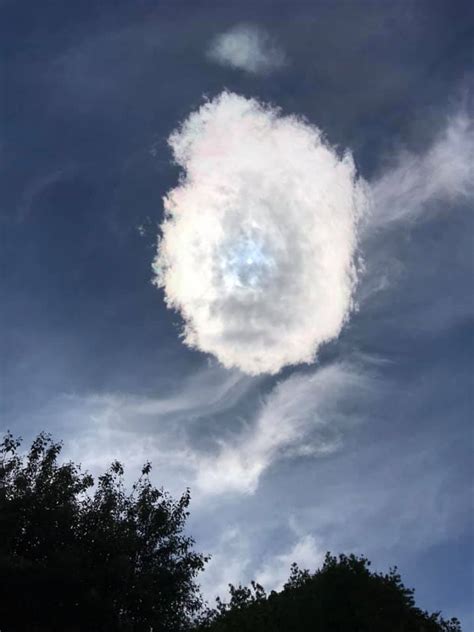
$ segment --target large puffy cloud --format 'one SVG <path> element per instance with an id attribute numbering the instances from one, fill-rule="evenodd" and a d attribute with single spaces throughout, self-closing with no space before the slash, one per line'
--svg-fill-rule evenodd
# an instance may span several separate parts
<path id="1" fill-rule="evenodd" d="M 184 171 L 181 181 L 164 199 L 166 215 L 154 265 L 157 285 L 164 288 L 167 305 L 179 311 L 184 320 L 183 340 L 190 346 L 215 355 L 224 366 L 238 368 L 249 374 L 276 373 L 284 366 L 312 361 L 320 345 L 338 336 L 351 310 L 356 277 L 354 260 L 357 244 L 357 224 L 366 204 L 365 184 L 356 178 L 354 163 L 349 152 L 340 157 L 324 139 L 319 129 L 293 116 L 281 116 L 278 110 L 229 92 L 225 92 L 192 114 L 168 139 L 175 158 Z"/>
<path id="2" fill-rule="evenodd" d="M 222 65 L 243 70 L 249 73 L 259 75 L 269 73 L 285 65 L 286 61 L 285 54 L 272 40 L 266 31 L 253 25 L 240 24 L 217 36 L 212 43 L 208 51 L 208 58 Z"/>

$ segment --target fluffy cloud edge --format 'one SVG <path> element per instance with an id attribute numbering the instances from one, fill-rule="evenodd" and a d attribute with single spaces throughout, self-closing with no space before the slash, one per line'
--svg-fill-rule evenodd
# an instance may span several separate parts
<path id="1" fill-rule="evenodd" d="M 274 107 L 225 91 L 190 115 L 168 139 L 176 161 L 184 169 L 179 183 L 164 199 L 166 217 L 162 224 L 157 256 L 154 261 L 155 283 L 164 289 L 166 304 L 183 317 L 183 340 L 188 346 L 213 355 L 227 368 L 235 367 L 251 375 L 263 373 L 277 374 L 283 366 L 313 362 L 320 346 L 338 337 L 354 306 L 352 300 L 357 278 L 355 260 L 358 244 L 358 226 L 367 206 L 366 183 L 358 177 L 351 153 L 342 154 L 328 143 L 319 129 L 296 116 L 285 116 Z"/>

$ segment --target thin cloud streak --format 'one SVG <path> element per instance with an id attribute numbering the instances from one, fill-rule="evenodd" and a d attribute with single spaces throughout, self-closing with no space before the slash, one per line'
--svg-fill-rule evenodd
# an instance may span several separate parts
<path id="1" fill-rule="evenodd" d="M 405 264 L 397 254 L 398 241 L 394 240 L 387 241 L 387 235 L 391 229 L 409 228 L 417 222 L 426 222 L 459 209 L 474 197 L 474 120 L 471 114 L 464 108 L 457 110 L 449 116 L 431 144 L 425 151 L 417 154 L 406 151 L 399 151 L 369 186 L 370 198 L 370 209 L 360 227 L 360 246 L 363 257 L 363 271 L 359 276 L 356 300 L 361 310 L 374 295 L 389 291 L 394 292 L 405 272 Z M 446 325 L 473 313 L 468 293 L 454 303 L 447 301 L 443 292 L 432 298 L 437 302 L 436 310 L 432 307 L 427 315 L 425 308 L 404 320 L 417 328 L 421 322 L 424 329 Z M 435 258 L 430 266 L 433 270 L 443 264 Z M 472 268 L 472 257 L 466 257 L 466 268 Z"/>
<path id="2" fill-rule="evenodd" d="M 81 462 L 95 474 L 116 459 L 127 461 L 129 479 L 135 475 L 143 462 L 150 460 L 158 465 L 161 482 L 172 487 L 172 491 L 191 486 L 196 503 L 214 497 L 255 494 L 263 474 L 279 460 L 304 456 L 327 456 L 341 448 L 344 434 L 358 421 L 354 410 L 345 413 L 345 404 L 369 397 L 373 391 L 372 380 L 364 367 L 346 362 L 333 364 L 309 373 L 295 374 L 277 384 L 243 423 L 243 427 L 229 434 L 229 425 L 215 426 L 209 443 L 203 446 L 196 443 L 195 436 L 203 419 L 210 414 L 232 414 L 232 410 L 239 408 L 259 382 L 254 379 L 221 369 L 210 369 L 187 381 L 182 390 L 170 398 L 133 397 L 119 394 L 59 397 L 44 413 L 53 425 L 60 423 L 67 429 L 74 429 L 71 437 L 65 436 L 66 446 L 65 457 Z M 209 386 L 207 393 L 201 389 L 207 382 Z M 213 379 L 216 387 L 210 389 Z"/>
<path id="3" fill-rule="evenodd" d="M 404 222 L 416 220 L 430 204 L 437 203 L 444 206 L 474 195 L 474 121 L 466 111 L 461 110 L 449 117 L 446 125 L 434 142 L 424 154 L 417 154 L 402 151 L 396 158 L 394 165 L 386 170 L 371 186 L 373 212 L 368 225 L 369 230 L 380 226 L 389 225 L 396 222 Z"/>
<path id="4" fill-rule="evenodd" d="M 321 456 L 331 454 L 341 446 L 342 432 L 351 423 L 355 423 L 355 419 L 348 419 L 339 407 L 343 399 L 365 396 L 370 390 L 370 382 L 367 375 L 349 364 L 340 363 L 319 369 L 310 374 L 294 375 L 279 383 L 263 402 L 254 422 L 233 441 L 219 442 L 219 453 L 197 459 L 196 465 L 196 486 L 199 491 L 207 495 L 235 493 L 255 493 L 264 472 L 280 459 L 298 456 Z"/>

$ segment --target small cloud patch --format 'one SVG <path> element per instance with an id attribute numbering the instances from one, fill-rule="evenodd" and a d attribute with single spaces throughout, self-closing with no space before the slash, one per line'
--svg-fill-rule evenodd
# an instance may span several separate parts
<path id="1" fill-rule="evenodd" d="M 283 67 L 287 62 L 284 52 L 272 39 L 266 31 L 253 25 L 238 25 L 217 36 L 212 43 L 208 51 L 208 58 L 221 65 L 242 70 L 251 74 L 258 75 L 268 74 Z"/>

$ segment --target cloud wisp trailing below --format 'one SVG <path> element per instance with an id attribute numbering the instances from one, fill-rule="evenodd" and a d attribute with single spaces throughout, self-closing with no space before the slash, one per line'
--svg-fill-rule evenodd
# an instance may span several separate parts
<path id="1" fill-rule="evenodd" d="M 296 374 L 277 384 L 261 405 L 254 420 L 233 441 L 218 441 L 219 448 L 217 454 L 200 456 L 196 464 L 196 488 L 206 495 L 234 493 L 254 493 L 258 487 L 261 477 L 270 466 L 281 459 L 298 456 L 322 456 L 333 453 L 341 447 L 343 433 L 347 426 L 356 422 L 356 415 L 353 409 L 350 417 L 344 413 L 344 403 L 350 400 L 354 401 L 367 395 L 370 391 L 370 379 L 365 371 L 348 363 L 335 363 L 308 374 Z"/>
<path id="2" fill-rule="evenodd" d="M 373 385 L 367 368 L 341 361 L 308 373 L 295 374 L 277 384 L 232 433 L 225 425 L 215 427 L 211 444 L 204 446 L 196 445 L 195 434 L 203 417 L 217 411 L 231 415 L 234 406 L 239 408 L 248 396 L 253 385 L 243 375 L 237 384 L 234 375 L 222 370 L 221 383 L 222 398 L 207 394 L 192 406 L 189 399 L 195 392 L 196 381 L 188 383 L 181 393 L 170 399 L 150 398 L 132 398 L 111 394 L 106 397 L 89 396 L 78 399 L 68 398 L 58 405 L 57 417 L 62 417 L 67 407 L 68 425 L 82 418 L 81 435 L 69 443 L 73 458 L 86 454 L 84 465 L 97 472 L 114 458 L 120 458 L 134 445 L 133 467 L 137 469 L 147 458 L 159 464 L 163 475 L 182 487 L 191 486 L 198 502 L 203 498 L 255 494 L 263 476 L 273 465 L 284 459 L 306 456 L 323 457 L 338 451 L 343 444 L 344 435 L 357 421 L 357 404 L 370 398 L 373 393 Z"/>
<path id="3" fill-rule="evenodd" d="M 66 436 L 67 457 L 80 462 L 93 473 L 99 472 L 115 459 L 126 459 L 131 479 L 145 461 L 150 460 L 158 465 L 162 482 L 176 492 L 187 486 L 193 489 L 197 502 L 204 498 L 255 494 L 263 475 L 274 465 L 284 459 L 302 456 L 326 456 L 340 449 L 344 435 L 357 420 L 357 405 L 373 394 L 370 371 L 359 363 L 339 362 L 308 372 L 297 373 L 277 383 L 257 405 L 255 411 L 243 412 L 242 405 L 259 385 L 259 380 L 222 369 L 208 368 L 183 384 L 182 389 L 170 397 L 142 397 L 116 393 L 104 395 L 63 395 L 38 415 L 48 418 L 53 427 L 75 428 L 71 437 Z M 215 424 L 208 443 L 196 442 L 196 435 L 209 415 L 234 418 L 238 409 L 240 422 L 233 428 L 223 422 Z M 130 457 L 130 445 L 134 453 Z"/>
<path id="4" fill-rule="evenodd" d="M 254 75 L 263 75 L 268 74 L 283 67 L 287 62 L 285 54 L 281 48 L 274 42 L 266 30 L 250 24 L 239 24 L 214 38 L 207 52 L 207 57 L 212 61 L 222 65 L 241 70 Z"/>
<path id="5" fill-rule="evenodd" d="M 353 306 L 352 299 L 357 277 L 354 262 L 357 246 L 357 226 L 367 204 L 365 183 L 357 179 L 352 157 L 348 152 L 341 157 L 325 140 L 319 129 L 293 116 L 282 116 L 278 110 L 232 93 L 224 92 L 192 114 L 168 139 L 176 161 L 183 169 L 183 179 L 164 199 L 166 215 L 154 265 L 157 285 L 163 287 L 167 305 L 179 311 L 184 320 L 183 339 L 189 346 L 214 355 L 227 368 L 235 367 L 249 374 L 276 373 L 284 366 L 312 362 L 320 345 L 337 337 Z"/>

